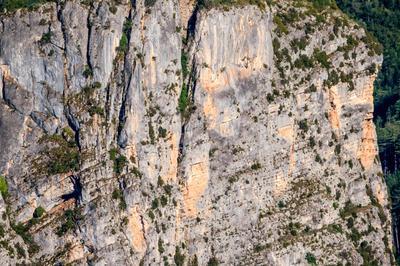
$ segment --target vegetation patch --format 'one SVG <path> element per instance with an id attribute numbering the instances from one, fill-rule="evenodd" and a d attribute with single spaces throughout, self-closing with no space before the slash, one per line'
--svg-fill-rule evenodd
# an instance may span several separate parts
<path id="1" fill-rule="evenodd" d="M 46 172 L 51 175 L 65 173 L 78 170 L 79 168 L 80 157 L 78 148 L 74 140 L 69 140 L 65 137 L 56 134 L 54 135 L 46 135 L 38 142 L 46 144 L 46 147 L 42 153 L 42 160 L 46 166 Z"/>
<path id="2" fill-rule="evenodd" d="M 50 2 L 54 2 L 54 0 L 4 0 L 0 2 L 0 12 L 9 11 L 7 12 L 12 12 L 22 8 L 33 9 L 43 4 Z"/>
<path id="3" fill-rule="evenodd" d="M 127 163 L 128 162 L 127 158 L 123 155 L 121 155 L 117 149 L 114 148 L 109 151 L 109 154 L 110 158 L 113 162 L 113 169 L 115 173 L 119 175 L 120 174 L 122 173 L 123 169 Z"/>
<path id="4" fill-rule="evenodd" d="M 72 210 L 66 210 L 62 218 L 63 221 L 61 225 L 57 229 L 56 234 L 61 237 L 62 236 L 66 234 L 67 232 L 76 230 L 77 227 L 79 222 L 83 219 L 80 208 L 76 208 Z"/>
<path id="5" fill-rule="evenodd" d="M 4 176 L 0 176 L 0 194 L 2 195 L 3 199 L 6 199 L 8 196 L 8 185 L 7 181 Z"/>

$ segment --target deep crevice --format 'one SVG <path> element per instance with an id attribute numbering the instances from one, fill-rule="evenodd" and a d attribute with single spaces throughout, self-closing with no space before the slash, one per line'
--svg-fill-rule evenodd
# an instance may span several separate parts
<path id="1" fill-rule="evenodd" d="M 117 132 L 117 142 L 120 147 L 123 148 L 125 147 L 125 143 L 121 143 L 120 141 L 122 130 L 126 121 L 126 102 L 130 84 L 132 79 L 133 73 L 136 67 L 136 61 L 133 62 L 132 67 L 130 67 L 128 57 L 130 49 L 130 45 L 132 29 L 132 15 L 133 9 L 131 5 L 128 16 L 125 20 L 122 32 L 126 35 L 128 44 L 127 51 L 125 51 L 123 64 L 124 68 L 123 77 L 125 86 L 123 88 L 122 94 L 121 107 L 119 113 L 118 120 L 119 120 Z M 126 77 L 126 73 L 129 73 L 127 79 Z M 125 28 L 127 27 L 129 24 L 129 28 Z"/>
<path id="2" fill-rule="evenodd" d="M 67 99 L 66 92 L 70 87 L 69 79 L 68 76 L 67 55 L 66 55 L 68 47 L 67 42 L 67 35 L 65 23 L 63 13 L 62 13 L 65 6 L 63 5 L 66 3 L 61 3 L 57 2 L 57 19 L 60 23 L 64 42 L 64 49 L 62 49 L 63 53 L 64 61 L 64 76 L 65 86 L 63 92 L 63 99 Z M 79 137 L 79 124 L 78 122 L 70 110 L 70 108 L 69 104 L 66 104 L 64 108 L 64 114 L 67 120 L 67 122 L 69 126 L 75 133 L 75 141 L 79 150 L 80 151 L 81 151 L 81 147 Z"/>
<path id="3" fill-rule="evenodd" d="M 183 77 L 182 85 L 182 89 L 186 89 L 186 92 L 188 97 L 188 101 L 185 113 L 182 117 L 181 135 L 179 142 L 179 149 L 178 164 L 182 160 L 186 130 L 187 125 L 190 119 L 191 112 L 193 111 L 194 101 L 195 92 L 197 83 L 196 75 L 197 71 L 195 59 L 195 55 L 193 54 L 189 61 L 190 65 L 190 69 L 187 77 Z M 181 53 L 188 53 L 193 45 L 196 45 L 194 41 L 195 33 L 197 22 L 199 12 L 200 8 L 199 4 L 197 3 L 188 21 L 187 28 L 186 37 L 182 44 L 183 46 Z"/>
<path id="4" fill-rule="evenodd" d="M 92 28 L 91 15 L 93 7 L 92 5 L 91 5 L 88 11 L 88 14 L 86 20 L 86 26 L 88 30 L 88 35 L 86 49 L 86 62 L 87 66 L 91 72 L 92 74 L 93 72 L 93 67 L 91 63 L 90 50 L 91 40 Z"/>

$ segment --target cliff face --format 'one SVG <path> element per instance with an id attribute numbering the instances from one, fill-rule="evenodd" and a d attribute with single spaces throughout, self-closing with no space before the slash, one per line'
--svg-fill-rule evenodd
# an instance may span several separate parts
<path id="1" fill-rule="evenodd" d="M 385 265 L 391 264 L 391 239 L 387 195 L 378 158 L 375 131 L 372 119 L 374 78 L 382 58 L 374 53 L 374 44 L 361 28 L 345 18 L 338 10 L 318 8 L 307 2 L 282 2 L 261 8 L 253 6 L 194 10 L 191 1 L 115 2 L 107 1 L 87 3 L 68 1 L 62 4 L 49 3 L 33 11 L 20 10 L 13 14 L 3 14 L 0 18 L 0 172 L 8 182 L 8 191 L 0 199 L 0 208 L 2 213 L 0 253 L 4 263 L 53 263 L 139 265 L 168 263 L 198 265 L 217 262 L 224 264 L 302 265 L 316 261 L 321 264 L 350 263 L 356 265 L 373 261 Z M 191 13 L 188 37 L 182 42 L 183 30 Z"/>

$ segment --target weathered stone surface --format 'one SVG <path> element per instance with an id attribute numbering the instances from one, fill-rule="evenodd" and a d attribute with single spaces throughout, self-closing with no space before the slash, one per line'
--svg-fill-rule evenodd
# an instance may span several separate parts
<path id="1" fill-rule="evenodd" d="M 166 263 L 204 265 L 215 260 L 224 265 L 305 265 L 312 256 L 322 265 L 339 263 L 357 265 L 372 259 L 383 265 L 391 265 L 391 238 L 387 194 L 377 154 L 375 129 L 372 121 L 373 103 L 373 83 L 381 57 L 373 53 L 363 30 L 334 9 L 322 11 L 323 18 L 317 16 L 310 4 L 292 6 L 289 0 L 261 9 L 254 6 L 194 10 L 192 1 L 145 1 L 108 1 L 85 3 L 73 0 L 60 4 L 50 3 L 31 11 L 21 10 L 0 17 L 0 173 L 8 182 L 9 196 L 0 199 L 1 225 L 6 231 L 0 244 L 0 254 L 5 264 L 30 263 L 51 264 L 64 263 L 99 265 L 149 265 Z M 188 88 L 188 107 L 184 111 L 180 105 L 182 88 Z M 182 34 L 193 11 L 193 18 L 187 42 L 182 43 Z M 46 210 L 43 216 L 34 219 L 33 214 L 39 206 Z"/>

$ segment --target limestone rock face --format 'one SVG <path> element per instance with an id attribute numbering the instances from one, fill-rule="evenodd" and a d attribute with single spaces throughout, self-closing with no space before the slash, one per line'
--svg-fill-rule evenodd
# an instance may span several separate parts
<path id="1" fill-rule="evenodd" d="M 91 265 L 154 265 L 163 264 L 190 265 L 237 265 L 305 265 L 314 261 L 322 265 L 341 263 L 355 265 L 375 262 L 380 265 L 392 264 L 391 226 L 386 189 L 378 156 L 375 130 L 373 122 L 373 83 L 382 58 L 374 52 L 374 43 L 364 30 L 332 8 L 320 9 L 307 2 L 280 1 L 264 7 L 248 6 L 204 9 L 194 8 L 192 1 L 94 1 L 89 3 L 72 0 L 61 3 L 48 3 L 32 11 L 22 10 L 0 15 L 0 172 L 8 184 L 8 192 L 0 198 L 0 254 L 3 263 L 13 265 L 20 263 Z"/>

